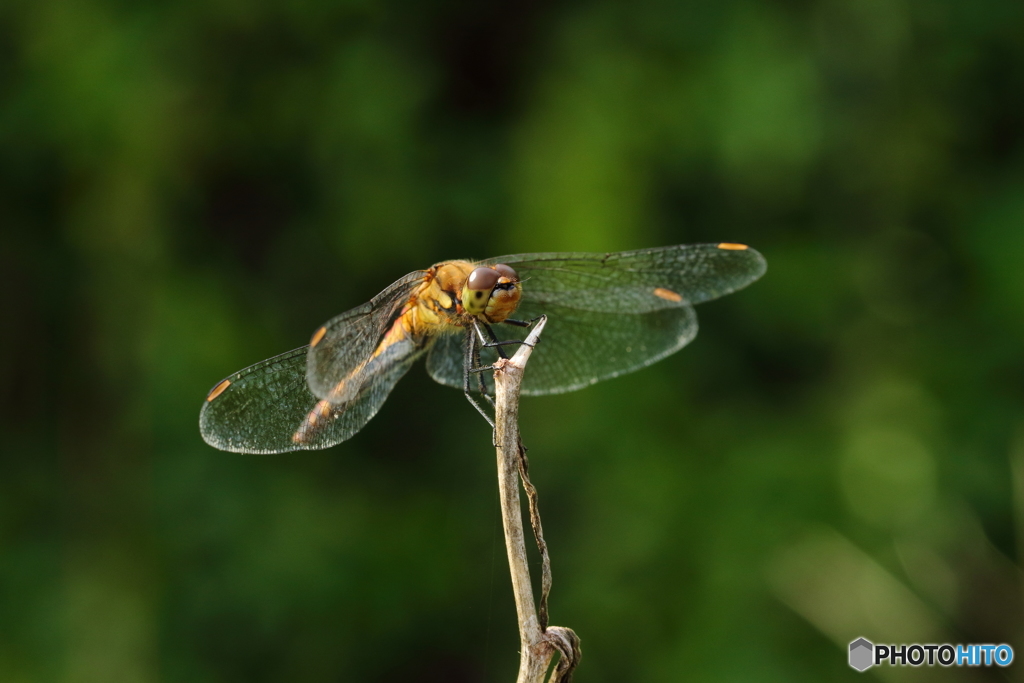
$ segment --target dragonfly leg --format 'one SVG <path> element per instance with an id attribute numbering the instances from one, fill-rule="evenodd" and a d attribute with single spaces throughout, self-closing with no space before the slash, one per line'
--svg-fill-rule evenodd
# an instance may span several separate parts
<path id="1" fill-rule="evenodd" d="M 505 319 L 502 323 L 520 327 L 529 327 L 536 322 L 546 316 L 543 314 L 526 321 L 514 319 Z"/>
<path id="2" fill-rule="evenodd" d="M 476 375 L 478 387 L 480 393 L 493 409 L 495 404 L 493 399 L 488 392 L 482 373 L 486 370 L 493 369 L 494 366 L 482 367 L 479 349 L 475 342 L 475 338 L 470 335 L 472 339 L 472 364 L 468 371 Z"/>
<path id="3" fill-rule="evenodd" d="M 473 326 L 481 346 L 487 348 L 495 347 L 500 358 L 508 360 L 508 356 L 501 347 L 501 343 L 492 343 L 498 341 L 489 325 L 474 319 Z M 483 329 L 486 329 L 488 337 L 484 337 Z M 518 343 L 516 342 L 508 342 L 511 343 Z"/>
<path id="4" fill-rule="evenodd" d="M 472 395 L 470 389 L 470 373 L 474 359 L 478 357 L 477 352 L 476 340 L 471 331 L 468 331 L 466 337 L 466 347 L 464 359 L 463 385 L 464 393 L 467 399 L 477 410 L 484 418 L 492 428 L 492 432 L 495 428 L 495 423 L 486 411 Z M 481 377 L 479 382 L 483 382 Z"/>
<path id="5" fill-rule="evenodd" d="M 501 358 L 508 358 L 501 347 L 509 345 L 520 345 L 526 343 L 524 340 L 498 340 L 492 328 L 486 323 L 478 323 L 486 330 L 491 341 L 488 342 L 483 339 L 482 333 L 480 334 L 483 347 L 491 348 L 495 348 Z"/>

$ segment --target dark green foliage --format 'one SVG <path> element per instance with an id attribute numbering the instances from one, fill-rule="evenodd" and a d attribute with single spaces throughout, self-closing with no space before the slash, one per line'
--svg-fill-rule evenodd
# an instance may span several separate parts
<path id="1" fill-rule="evenodd" d="M 639 372 L 566 395 L 523 399 L 522 422 L 553 560 L 552 622 L 575 628 L 584 645 L 578 681 L 854 681 L 844 648 L 849 640 L 1023 643 L 1018 562 L 1024 517 L 1024 4 L 1015 0 L 743 2 L 440 3 L 8 0 L 0 5 L 0 431 L 0 680 L 94 682 L 509 681 L 515 676 L 518 642 L 499 520 L 490 432 L 462 396 L 413 367 L 365 430 L 332 451 L 249 457 L 212 450 L 198 436 L 198 409 L 211 385 L 238 369 L 304 343 L 321 323 L 371 297 L 403 274 L 442 259 L 540 251 L 606 251 L 695 242 L 748 242 L 768 258 L 768 275 L 744 291 L 700 307 L 701 335 L 682 352 Z"/>

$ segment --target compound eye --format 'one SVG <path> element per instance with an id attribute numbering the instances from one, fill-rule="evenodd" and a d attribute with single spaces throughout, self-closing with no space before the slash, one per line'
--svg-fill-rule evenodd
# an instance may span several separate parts
<path id="1" fill-rule="evenodd" d="M 462 301 L 465 311 L 472 315 L 480 315 L 485 309 L 500 275 L 497 271 L 489 267 L 479 267 L 472 271 L 466 281 L 462 295 Z"/>
<path id="2" fill-rule="evenodd" d="M 489 267 L 479 267 L 472 271 L 466 283 L 466 289 L 473 291 L 483 291 L 489 294 L 497 282 L 500 276 L 498 271 Z"/>
<path id="3" fill-rule="evenodd" d="M 505 264 L 497 264 L 492 267 L 496 271 L 502 276 L 514 282 L 518 282 L 518 274 L 513 268 Z"/>

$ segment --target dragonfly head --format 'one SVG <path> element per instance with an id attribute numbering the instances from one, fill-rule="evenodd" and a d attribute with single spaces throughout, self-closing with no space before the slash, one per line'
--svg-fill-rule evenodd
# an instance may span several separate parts
<path id="1" fill-rule="evenodd" d="M 469 315 L 482 316 L 490 322 L 501 322 L 510 316 L 518 305 L 521 295 L 521 285 L 516 271 L 508 265 L 498 264 L 492 266 L 481 266 L 471 272 L 463 288 L 462 297 L 463 308 Z"/>

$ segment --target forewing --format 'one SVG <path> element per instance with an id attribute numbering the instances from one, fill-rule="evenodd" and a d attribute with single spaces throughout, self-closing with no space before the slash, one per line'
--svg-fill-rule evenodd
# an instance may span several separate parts
<path id="1" fill-rule="evenodd" d="M 676 308 L 679 303 L 696 304 L 714 299 L 742 288 L 759 278 L 766 271 L 766 261 L 756 250 L 740 245 L 720 243 L 714 244 L 682 245 L 614 253 L 547 253 L 508 255 L 485 260 L 485 264 L 505 263 L 516 269 L 523 283 L 524 301 L 561 305 L 570 308 L 611 313 L 637 314 L 656 310 Z M 516 318 L 525 318 L 525 314 L 517 313 Z"/>
<path id="2" fill-rule="evenodd" d="M 765 259 L 756 251 L 743 245 L 718 243 L 676 246 L 615 253 L 545 253 L 502 256 L 486 260 L 485 264 L 505 263 L 516 269 L 523 283 L 523 300 L 514 316 L 525 321 L 546 313 L 550 318 L 524 378 L 523 394 L 561 393 L 644 367 L 674 352 L 695 338 L 698 326 L 692 305 L 717 298 L 750 284 L 766 271 Z M 462 386 L 462 341 L 457 338 L 441 338 L 432 351 L 427 365 L 433 379 L 452 386 Z M 500 339 L 519 339 L 527 332 L 499 324 L 493 328 Z M 490 364 L 496 357 L 492 349 L 482 350 L 482 364 Z M 505 347 L 510 355 L 516 348 Z"/>
<path id="3" fill-rule="evenodd" d="M 324 449 L 348 439 L 361 429 L 376 413 L 397 381 L 409 368 L 417 354 L 395 360 L 369 377 L 356 376 L 353 381 L 363 382 L 363 389 L 354 399 L 334 409 L 328 419 L 324 419 L 305 441 L 297 442 L 292 438 L 319 402 L 306 385 L 307 347 L 302 347 L 251 366 L 230 376 L 211 391 L 201 410 L 200 431 L 205 441 L 218 449 L 246 453 L 274 453 L 305 449 Z"/>
<path id="4" fill-rule="evenodd" d="M 532 356 L 523 380 L 522 394 L 539 395 L 567 392 L 644 367 L 680 349 L 696 336 L 698 325 L 696 315 L 692 307 L 683 303 L 639 314 L 625 314 L 583 310 L 554 304 L 529 301 L 525 297 L 518 316 L 530 319 L 543 313 L 549 316 L 536 351 Z M 448 335 L 437 340 L 428 357 L 427 369 L 435 381 L 458 388 L 462 388 L 463 340 L 462 335 Z M 496 335 L 503 340 L 522 339 L 529 331 L 506 325 L 497 325 L 492 327 Z M 481 350 L 481 364 L 488 365 L 498 359 L 493 347 Z M 492 372 L 483 372 L 483 376 L 489 391 L 493 392 Z M 511 355 L 517 346 L 505 346 L 506 353 Z M 475 391 L 478 385 L 474 377 L 470 387 Z"/>
<path id="5" fill-rule="evenodd" d="M 425 275 L 424 271 L 416 271 L 405 276 L 391 285 L 369 302 L 333 318 L 315 332 L 308 350 L 305 374 L 305 380 L 311 392 L 318 398 L 328 398 L 341 381 L 345 380 L 367 360 L 378 346 L 388 328 L 417 286 L 422 283 Z"/>

